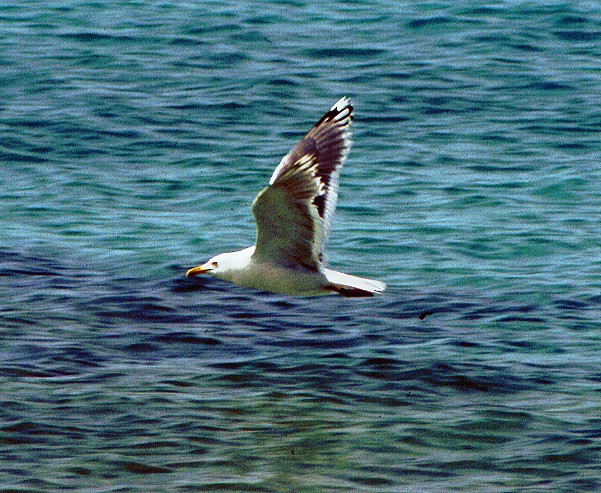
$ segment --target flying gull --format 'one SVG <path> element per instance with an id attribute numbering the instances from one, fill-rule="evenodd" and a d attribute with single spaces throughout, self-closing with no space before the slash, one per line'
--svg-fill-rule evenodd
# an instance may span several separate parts
<path id="1" fill-rule="evenodd" d="M 387 286 L 382 282 L 358 277 L 324 268 L 324 252 L 338 195 L 339 174 L 350 148 L 350 126 L 355 112 L 348 98 L 343 97 L 326 113 L 308 133 L 281 161 L 275 170 L 268 185 L 254 199 L 252 207 L 257 229 L 256 244 L 243 250 L 217 255 L 202 265 L 188 270 L 187 277 L 206 274 L 246 287 L 292 295 L 309 296 L 336 293 L 349 297 L 364 297 L 382 293 Z"/>

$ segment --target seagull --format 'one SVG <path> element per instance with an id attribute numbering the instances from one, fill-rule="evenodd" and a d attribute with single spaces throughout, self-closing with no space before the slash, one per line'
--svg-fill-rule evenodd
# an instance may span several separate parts
<path id="1" fill-rule="evenodd" d="M 350 148 L 350 127 L 354 114 L 354 109 L 348 97 L 343 97 L 324 115 L 306 135 L 281 161 L 275 170 L 267 186 L 253 199 L 252 210 L 257 227 L 256 244 L 243 250 L 217 255 L 204 264 L 186 271 L 188 279 L 204 273 L 249 288 L 298 296 L 311 296 L 336 293 L 348 297 L 366 297 L 382 293 L 387 286 L 382 282 L 354 276 L 325 268 L 325 249 L 337 200 L 340 171 Z"/>

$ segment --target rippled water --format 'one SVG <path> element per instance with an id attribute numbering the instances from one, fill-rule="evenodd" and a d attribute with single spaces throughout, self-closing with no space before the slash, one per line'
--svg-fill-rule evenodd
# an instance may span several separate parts
<path id="1" fill-rule="evenodd" d="M 18 2 L 0 7 L 0 492 L 81 491 L 440 492 L 601 491 L 601 192 L 601 9 L 593 2 L 476 2 L 449 7 L 437 2 L 287 2 L 177 3 L 72 1 L 68 2 Z M 331 264 L 337 269 L 386 281 L 390 290 L 374 299 L 294 298 L 247 290 L 211 279 L 185 280 L 185 270 L 217 253 L 250 245 L 255 238 L 250 204 L 284 153 L 343 94 L 356 105 L 355 143 L 346 166 L 329 251 Z"/>

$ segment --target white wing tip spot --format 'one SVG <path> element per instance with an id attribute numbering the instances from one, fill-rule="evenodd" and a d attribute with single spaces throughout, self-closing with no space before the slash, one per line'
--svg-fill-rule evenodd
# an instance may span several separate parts
<path id="1" fill-rule="evenodd" d="M 342 122 L 348 118 L 352 119 L 353 113 L 353 107 L 348 97 L 344 96 L 332 107 L 328 113 L 335 113 L 332 118 L 332 121 L 337 122 Z"/>
<path id="2" fill-rule="evenodd" d="M 331 109 L 332 110 L 342 111 L 344 108 L 350 104 L 350 99 L 346 96 L 344 96 L 340 99 L 339 99 Z"/>

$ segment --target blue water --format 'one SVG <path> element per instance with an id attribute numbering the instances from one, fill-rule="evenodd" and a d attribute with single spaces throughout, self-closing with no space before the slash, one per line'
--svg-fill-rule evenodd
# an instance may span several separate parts
<path id="1" fill-rule="evenodd" d="M 595 2 L 394 2 L 97 2 L 14 2 L 0 8 L 0 492 L 251 492 L 601 492 L 601 7 Z M 250 204 L 281 158 L 312 124 L 344 94 L 355 104 L 354 145 L 341 177 L 340 198 L 328 251 L 332 268 L 385 281 L 390 287 L 382 297 L 361 300 L 336 297 L 295 298 L 243 289 L 212 279 L 186 280 L 185 271 L 219 252 L 247 247 L 255 240 Z"/>

